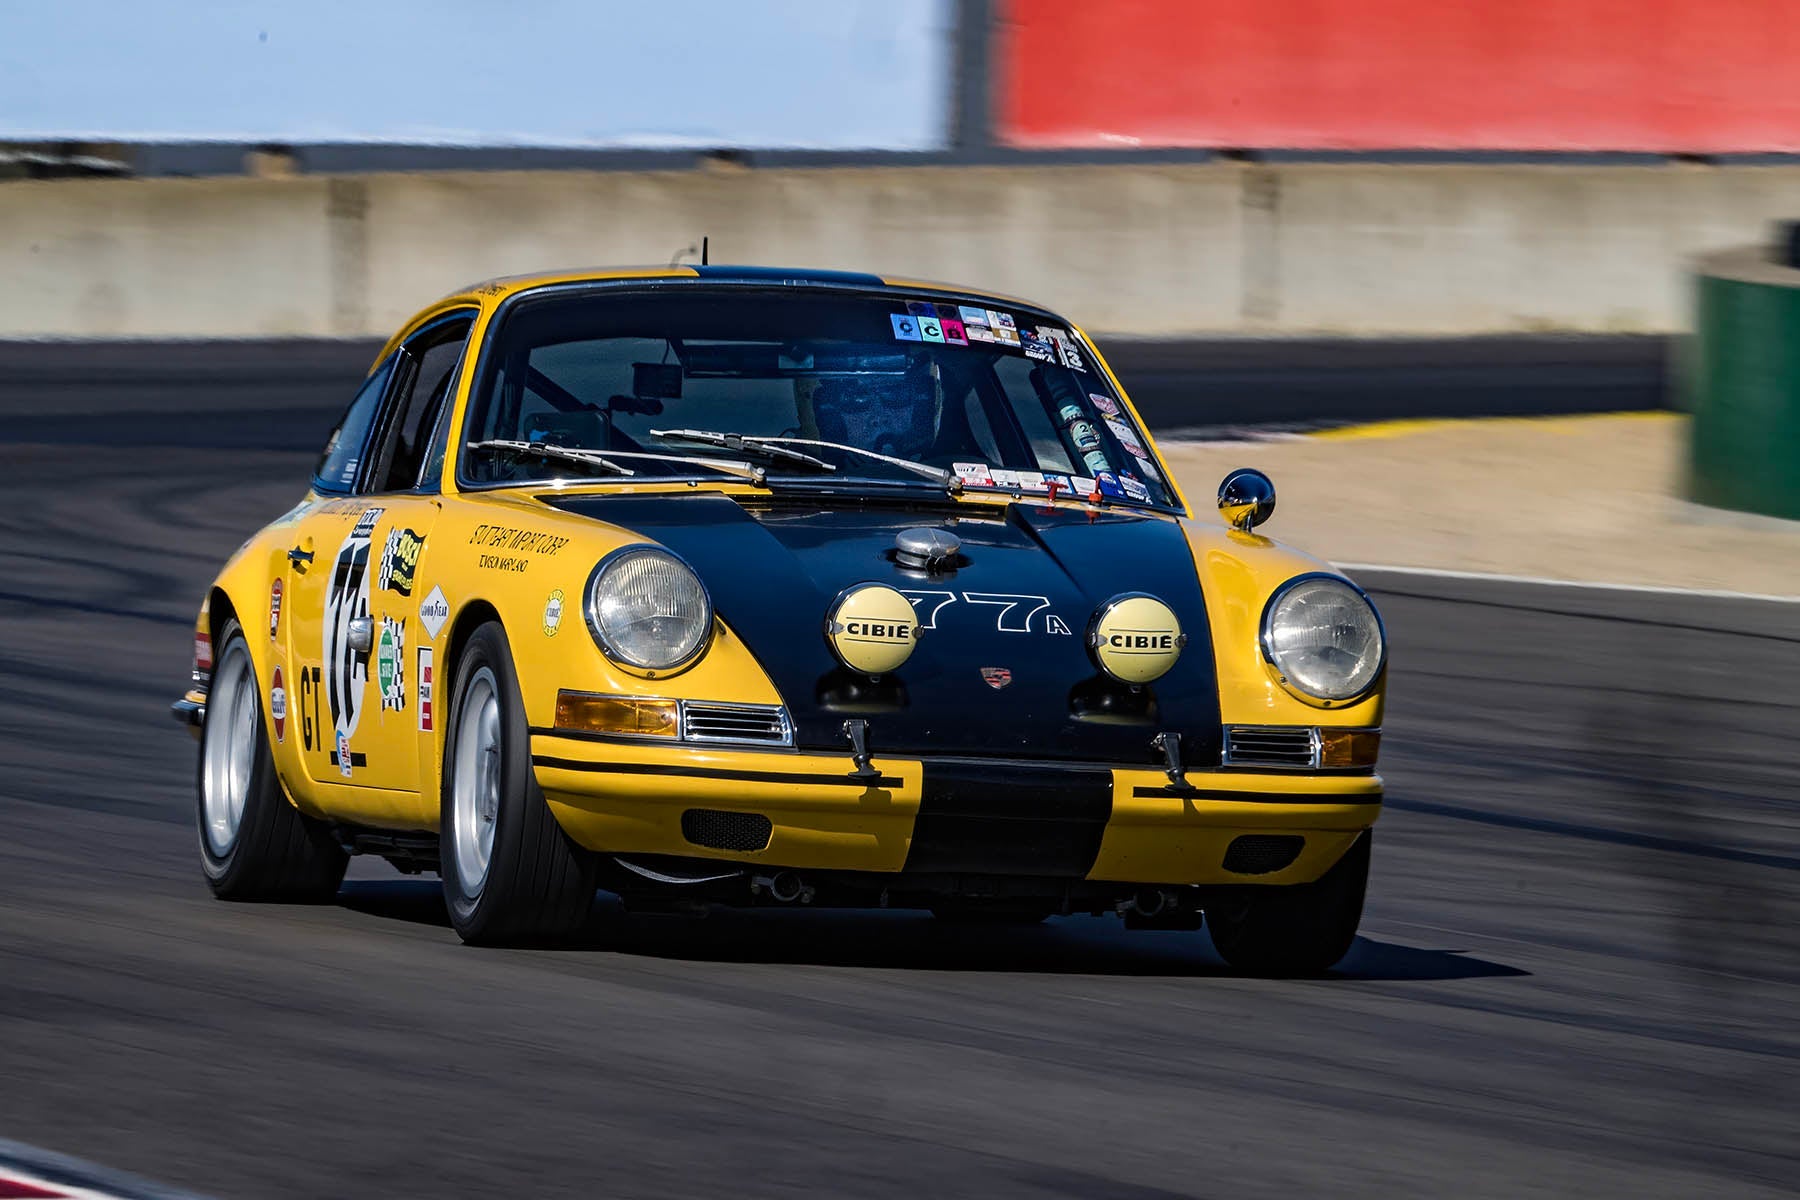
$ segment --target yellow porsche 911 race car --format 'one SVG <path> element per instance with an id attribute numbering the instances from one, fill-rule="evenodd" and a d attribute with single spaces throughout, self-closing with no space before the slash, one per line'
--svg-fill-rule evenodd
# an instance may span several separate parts
<path id="1" fill-rule="evenodd" d="M 1243 970 L 1322 970 L 1348 948 L 1359 921 L 1382 785 L 1374 772 L 1383 704 L 1385 634 L 1365 594 L 1326 565 L 1251 532 L 1275 506 L 1270 481 L 1252 470 L 1228 476 L 1218 496 L 1225 523 L 1196 519 L 1112 373 L 1083 332 L 1039 306 L 964 289 L 847 273 L 702 266 L 553 274 L 485 283 L 432 304 L 392 338 L 330 435 L 302 501 L 239 548 L 210 587 L 197 619 L 192 688 L 174 709 L 199 734 L 198 837 L 207 880 L 222 899 L 319 899 L 336 893 L 350 853 L 379 853 L 404 871 L 438 871 L 454 928 L 468 942 L 517 942 L 566 936 L 582 925 L 601 886 L 637 907 L 804 903 L 926 908 L 946 918 L 1033 921 L 1058 913 L 1119 913 L 1134 925 L 1209 930 L 1219 953 Z"/>

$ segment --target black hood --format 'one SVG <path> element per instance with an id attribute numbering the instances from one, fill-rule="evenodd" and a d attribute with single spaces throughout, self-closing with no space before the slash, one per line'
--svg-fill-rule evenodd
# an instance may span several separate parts
<path id="1" fill-rule="evenodd" d="M 1217 762 L 1219 705 L 1205 608 L 1190 550 L 1178 523 L 1164 515 L 1121 508 L 1095 511 L 1016 503 L 999 513 L 974 506 L 881 504 L 823 509 L 816 498 L 732 498 L 701 492 L 693 495 L 544 497 L 556 507 L 635 531 L 684 558 L 702 577 L 721 619 L 741 637 L 781 692 L 802 748 L 846 751 L 845 718 L 866 717 L 875 753 L 974 755 L 1158 764 L 1151 740 L 1159 731 L 1180 732 L 1188 763 Z M 1098 604 L 1121 592 L 1149 592 L 1173 608 L 1189 641 L 1169 674 L 1135 693 L 1099 674 L 1084 644 L 1085 629 Z M 841 590 L 861 582 L 881 582 L 908 594 L 925 629 L 910 660 L 874 687 L 841 667 L 823 636 L 826 613 Z M 959 568 L 939 575 L 905 570 L 893 560 L 895 534 L 921 526 L 949 529 L 963 544 Z"/>

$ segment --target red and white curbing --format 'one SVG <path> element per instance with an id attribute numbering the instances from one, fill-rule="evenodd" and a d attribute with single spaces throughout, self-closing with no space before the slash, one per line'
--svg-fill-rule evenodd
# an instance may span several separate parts
<path id="1" fill-rule="evenodd" d="M 78 1160 L 0 1138 L 0 1200 L 203 1200 L 198 1197 Z"/>

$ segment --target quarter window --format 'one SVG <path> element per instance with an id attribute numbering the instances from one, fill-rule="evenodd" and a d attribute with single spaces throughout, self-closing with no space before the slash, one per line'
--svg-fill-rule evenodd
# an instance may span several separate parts
<path id="1" fill-rule="evenodd" d="M 373 371 L 352 400 L 332 432 L 315 468 L 313 482 L 315 488 L 321 492 L 346 493 L 354 490 L 359 474 L 363 472 L 370 434 L 397 357 L 391 356 Z"/>

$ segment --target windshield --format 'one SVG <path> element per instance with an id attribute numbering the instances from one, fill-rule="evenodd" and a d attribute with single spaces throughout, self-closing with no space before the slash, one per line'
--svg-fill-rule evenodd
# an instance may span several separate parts
<path id="1" fill-rule="evenodd" d="M 721 476 L 696 469 L 693 459 L 756 465 L 771 482 L 920 487 L 953 475 L 967 488 L 1101 497 L 1127 503 L 1173 504 L 1140 432 L 1080 342 L 1061 324 L 1036 311 L 965 306 L 949 300 L 845 293 L 671 288 L 661 292 L 554 294 L 518 302 L 496 332 L 471 404 L 459 477 L 473 486 L 583 475 L 576 455 L 522 452 L 520 444 L 646 457 L 616 459 L 634 478 Z"/>

